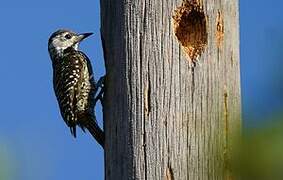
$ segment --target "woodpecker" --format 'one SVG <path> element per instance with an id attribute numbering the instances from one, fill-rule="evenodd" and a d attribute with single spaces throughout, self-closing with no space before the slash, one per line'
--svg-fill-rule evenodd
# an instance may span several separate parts
<path id="1" fill-rule="evenodd" d="M 48 49 L 53 68 L 53 86 L 60 110 L 62 118 L 70 129 L 73 136 L 76 137 L 76 128 L 77 124 L 84 132 L 86 128 L 100 145 L 104 148 L 104 132 L 98 125 L 96 120 L 94 108 L 97 100 L 100 97 L 94 97 L 100 87 L 102 88 L 104 79 L 103 77 L 96 83 L 94 79 L 92 68 L 89 58 L 81 51 L 79 49 L 79 43 L 94 33 L 86 33 L 78 34 L 72 31 L 64 29 L 59 29 L 50 36 L 48 43 Z"/>

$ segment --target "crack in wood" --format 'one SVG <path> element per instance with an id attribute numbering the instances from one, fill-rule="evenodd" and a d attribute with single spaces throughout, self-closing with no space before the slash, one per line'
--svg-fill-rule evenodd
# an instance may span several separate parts
<path id="1" fill-rule="evenodd" d="M 151 100 L 150 101 L 151 95 L 150 81 L 149 77 L 148 79 L 145 87 L 144 94 L 144 108 L 145 116 L 148 117 L 151 110 L 150 102 Z"/>
<path id="2" fill-rule="evenodd" d="M 170 165 L 166 168 L 165 179 L 166 180 L 174 180 L 174 176 L 173 171 Z"/>
<path id="3" fill-rule="evenodd" d="M 216 37 L 217 47 L 220 48 L 221 48 L 222 44 L 223 44 L 224 36 L 224 22 L 222 13 L 219 9 L 218 11 L 216 21 Z"/>
<path id="4" fill-rule="evenodd" d="M 224 90 L 224 95 L 223 93 L 224 99 L 224 138 L 225 136 L 224 149 L 223 154 L 224 158 L 225 178 L 228 180 L 232 179 L 231 174 L 230 176 L 231 169 L 229 159 L 229 140 L 229 122 L 228 102 L 228 95 L 227 88 L 225 85 Z"/>

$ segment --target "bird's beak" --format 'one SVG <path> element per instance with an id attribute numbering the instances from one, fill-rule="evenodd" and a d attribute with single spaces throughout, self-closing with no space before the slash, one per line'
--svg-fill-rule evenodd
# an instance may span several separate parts
<path id="1" fill-rule="evenodd" d="M 81 33 L 83 34 L 79 34 L 78 37 L 77 41 L 80 42 L 86 38 L 93 34 L 94 33 Z"/>

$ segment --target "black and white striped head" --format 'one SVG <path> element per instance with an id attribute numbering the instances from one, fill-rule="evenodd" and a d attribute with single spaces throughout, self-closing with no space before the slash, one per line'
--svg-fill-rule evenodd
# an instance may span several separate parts
<path id="1" fill-rule="evenodd" d="M 79 43 L 87 37 L 93 34 L 94 33 L 86 33 L 78 34 L 72 31 L 64 29 L 59 29 L 50 36 L 48 43 L 48 50 L 50 55 L 52 59 L 55 57 L 59 56 L 59 57 L 63 55 L 65 49 L 72 47 L 73 48 L 76 50 L 78 50 Z"/>

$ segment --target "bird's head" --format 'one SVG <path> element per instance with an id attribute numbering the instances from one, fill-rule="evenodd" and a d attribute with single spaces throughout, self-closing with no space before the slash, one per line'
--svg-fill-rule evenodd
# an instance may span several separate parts
<path id="1" fill-rule="evenodd" d="M 89 36 L 93 34 L 94 33 L 86 33 L 78 34 L 69 30 L 61 29 L 59 30 L 58 30 L 51 35 L 48 42 L 48 49 L 51 57 L 54 56 L 59 56 L 63 55 L 64 50 L 71 47 L 75 49 L 76 50 L 78 50 L 79 43 L 83 40 Z"/>

